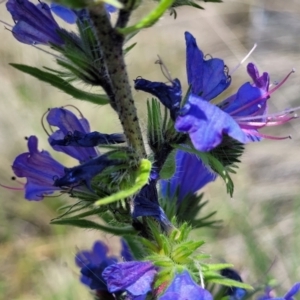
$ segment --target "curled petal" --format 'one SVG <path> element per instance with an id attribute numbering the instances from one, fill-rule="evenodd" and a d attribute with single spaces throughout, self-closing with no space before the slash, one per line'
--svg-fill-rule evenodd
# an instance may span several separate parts
<path id="1" fill-rule="evenodd" d="M 134 82 L 136 90 L 141 90 L 151 94 L 159 99 L 161 103 L 171 111 L 171 115 L 174 119 L 177 112 L 178 112 L 181 100 L 182 94 L 180 81 L 178 79 L 174 79 L 171 86 L 161 82 L 154 82 L 141 78 L 137 78 Z"/>
<path id="2" fill-rule="evenodd" d="M 176 131 L 188 133 L 194 146 L 197 150 L 206 152 L 211 150 L 221 143 L 224 134 L 228 135 L 242 143 L 246 143 L 247 139 L 246 135 L 232 117 L 214 105 L 211 104 L 194 95 L 190 95 L 187 103 L 183 108 L 180 115 L 177 118 L 175 124 Z"/>

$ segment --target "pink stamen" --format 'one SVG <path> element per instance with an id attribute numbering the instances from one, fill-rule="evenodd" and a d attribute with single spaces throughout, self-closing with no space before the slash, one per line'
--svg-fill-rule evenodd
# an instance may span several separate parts
<path id="1" fill-rule="evenodd" d="M 24 191 L 24 188 L 20 188 L 12 187 L 1 184 L 0 185 L 0 186 L 5 188 L 8 189 L 18 191 Z"/>
<path id="2" fill-rule="evenodd" d="M 250 121 L 255 120 L 259 120 L 265 118 L 269 119 L 268 120 L 281 118 L 283 117 L 290 116 L 288 115 L 295 113 L 295 111 L 300 110 L 300 106 L 298 107 L 292 108 L 284 111 L 272 114 L 269 114 L 257 116 L 238 117 L 234 117 L 234 118 L 237 122 Z M 295 114 L 293 116 L 293 118 L 297 118 L 298 116 L 299 115 Z"/>
<path id="3" fill-rule="evenodd" d="M 292 69 L 284 79 L 276 86 L 272 89 L 265 93 L 255 100 L 241 107 L 230 113 L 230 115 L 236 114 L 237 113 L 251 106 L 265 98 L 267 98 L 269 96 L 283 85 L 287 80 L 290 76 L 291 74 L 295 72 L 295 69 Z"/>
<path id="4" fill-rule="evenodd" d="M 289 136 L 281 137 L 272 136 L 260 133 L 256 132 L 258 133 L 254 133 L 252 132 L 249 134 L 256 136 L 272 140 L 279 140 L 290 139 L 293 137 Z"/>

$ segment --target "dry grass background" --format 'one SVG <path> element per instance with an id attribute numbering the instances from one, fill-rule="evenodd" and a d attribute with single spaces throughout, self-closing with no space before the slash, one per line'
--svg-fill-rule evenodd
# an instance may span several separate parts
<path id="1" fill-rule="evenodd" d="M 247 282 L 256 284 L 262 282 L 267 277 L 276 276 L 281 289 L 286 289 L 299 278 L 300 222 L 300 191 L 299 182 L 300 174 L 299 135 L 300 123 L 296 120 L 291 124 L 271 131 L 277 135 L 293 135 L 293 140 L 271 141 L 248 145 L 238 175 L 234 177 L 236 188 L 232 200 L 225 192 L 224 184 L 220 181 L 206 187 L 206 197 L 210 199 L 209 210 L 218 209 L 218 218 L 224 219 L 224 227 L 219 230 L 200 230 L 195 234 L 207 240 L 206 251 L 213 254 L 213 260 L 233 262 Z M 138 76 L 158 81 L 164 79 L 155 62 L 158 53 L 162 58 L 174 77 L 180 78 L 186 89 L 184 31 L 188 30 L 197 37 L 198 44 L 206 53 L 223 58 L 231 69 L 242 59 L 255 42 L 259 46 L 249 60 L 255 62 L 262 71 L 269 71 L 272 81 L 279 81 L 294 67 L 300 70 L 300 7 L 297 0 L 227 0 L 222 4 L 205 4 L 205 11 L 188 8 L 179 8 L 176 22 L 167 15 L 155 26 L 140 33 L 135 39 L 138 43 L 127 57 L 127 65 L 132 79 Z M 91 299 L 87 290 L 78 283 L 78 272 L 73 261 L 77 249 L 90 248 L 95 240 L 101 238 L 111 245 L 112 252 L 117 253 L 118 241 L 110 235 L 102 235 L 97 232 L 50 226 L 49 221 L 58 214 L 56 210 L 61 204 L 72 201 L 66 197 L 47 199 L 36 203 L 23 200 L 22 193 L 1 189 L 0 204 L 0 299 L 36 300 L 77 299 Z M 54 66 L 52 58 L 44 53 L 27 45 L 19 44 L 3 26 L 0 32 L 0 150 L 1 163 L 0 183 L 11 185 L 12 172 L 10 167 L 16 155 L 26 150 L 25 136 L 33 134 L 39 136 L 40 148 L 51 151 L 39 121 L 46 108 L 70 104 L 75 104 L 91 122 L 92 129 L 107 132 L 121 131 L 118 120 L 109 107 L 100 107 L 72 99 L 47 85 L 17 71 L 8 65 L 9 62 L 20 63 L 37 66 Z M 270 100 L 270 110 L 274 111 L 300 105 L 300 75 L 296 72 L 289 80 Z M 244 64 L 233 76 L 233 83 L 225 95 L 234 92 L 239 85 L 248 80 Z M 134 92 L 143 129 L 146 123 L 145 102 L 147 94 Z M 0 7 L 0 19 L 12 23 L 3 2 Z M 68 166 L 72 166 L 75 162 L 61 154 L 51 152 Z M 135 13 L 133 20 L 137 20 L 141 13 L 154 5 L 147 1 L 142 10 Z"/>

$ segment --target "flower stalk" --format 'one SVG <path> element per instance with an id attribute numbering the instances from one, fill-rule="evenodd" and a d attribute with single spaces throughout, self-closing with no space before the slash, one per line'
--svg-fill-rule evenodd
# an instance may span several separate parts
<path id="1" fill-rule="evenodd" d="M 111 104 L 118 114 L 120 120 L 123 127 L 126 138 L 129 145 L 134 148 L 140 157 L 145 157 L 146 153 L 139 123 L 137 113 L 132 94 L 123 54 L 123 50 L 124 36 L 117 31 L 117 29 L 112 26 L 105 10 L 104 5 L 101 3 L 89 8 L 89 14 L 94 26 L 96 35 L 100 43 L 106 65 L 113 89 L 114 95 Z M 121 10 L 117 25 L 125 26 L 128 20 L 129 14 Z"/>

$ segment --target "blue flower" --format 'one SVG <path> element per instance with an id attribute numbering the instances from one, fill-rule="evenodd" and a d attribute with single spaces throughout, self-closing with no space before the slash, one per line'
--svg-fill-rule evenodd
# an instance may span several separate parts
<path id="1" fill-rule="evenodd" d="M 296 117 L 293 113 L 293 109 L 271 115 L 267 115 L 267 101 L 272 93 L 278 89 L 287 79 L 293 71 L 288 74 L 285 79 L 269 91 L 269 76 L 266 72 L 260 75 L 255 65 L 251 63 L 247 66 L 248 73 L 253 81 L 252 83 L 247 82 L 241 86 L 235 94 L 215 105 L 209 102 L 227 89 L 231 82 L 231 78 L 228 73 L 228 69 L 223 60 L 216 58 L 206 58 L 198 47 L 195 38 L 189 33 L 185 32 L 186 46 L 186 65 L 188 81 L 190 88 L 189 94 L 187 96 L 187 101 L 181 109 L 179 109 L 181 101 L 181 89 L 179 79 L 172 80 L 170 86 L 160 82 L 153 82 L 140 78 L 135 79 L 135 88 L 150 93 L 159 99 L 170 111 L 171 116 L 175 123 L 175 127 L 177 131 L 188 134 L 195 148 L 200 151 L 210 151 L 222 142 L 224 135 L 228 135 L 239 142 L 244 143 L 262 140 L 260 138 L 283 139 L 262 134 L 258 130 L 267 126 L 281 125 Z"/>
<path id="2" fill-rule="evenodd" d="M 177 196 L 177 206 L 189 195 L 195 194 L 199 190 L 208 183 L 215 180 L 216 176 L 213 172 L 208 169 L 201 160 L 195 155 L 184 151 L 178 150 L 176 154 L 176 169 L 174 174 L 170 180 L 160 180 L 161 188 L 161 193 L 163 197 L 173 198 Z"/>
<path id="3" fill-rule="evenodd" d="M 272 93 L 278 89 L 287 79 L 293 71 L 288 74 L 284 80 L 271 90 L 269 90 L 269 76 L 266 72 L 260 75 L 256 67 L 253 63 L 248 64 L 247 69 L 248 73 L 253 80 L 252 84 L 248 82 L 242 85 L 236 93 L 221 102 L 216 106 L 208 102 L 217 96 L 229 86 L 230 78 L 227 74 L 227 69 L 221 59 L 210 59 L 206 61 L 201 50 L 197 47 L 196 40 L 190 33 L 186 32 L 187 62 L 188 83 L 191 85 L 191 93 L 188 98 L 187 102 L 179 113 L 179 117 L 176 119 L 175 128 L 180 132 L 188 133 L 195 148 L 200 151 L 209 151 L 221 143 L 224 135 L 228 135 L 242 143 L 254 141 L 259 141 L 263 137 L 274 139 L 282 139 L 277 137 L 267 136 L 257 131 L 263 127 L 283 124 L 294 118 L 291 114 L 294 110 L 290 110 L 271 115 L 267 115 L 267 101 Z"/>
<path id="4" fill-rule="evenodd" d="M 88 161 L 93 158 L 99 155 L 98 149 L 91 147 L 73 146 L 62 146 L 58 145 L 57 141 L 64 139 L 74 132 L 77 131 L 84 134 L 90 133 L 90 129 L 89 122 L 83 117 L 79 118 L 73 113 L 69 110 L 62 108 L 54 108 L 49 111 L 47 116 L 47 120 L 50 126 L 55 126 L 59 128 L 59 129 L 49 136 L 48 140 L 53 149 L 57 151 L 65 153 L 70 156 L 76 159 L 81 163 Z"/>
<path id="5" fill-rule="evenodd" d="M 188 271 L 185 271 L 180 274 L 177 274 L 162 296 L 159 297 L 158 300 L 212 300 L 213 298 L 211 294 L 206 290 L 193 281 Z"/>
<path id="6" fill-rule="evenodd" d="M 19 41 L 26 44 L 45 44 L 52 43 L 56 45 L 63 45 L 64 43 L 62 39 L 59 34 L 60 28 L 56 21 L 54 19 L 51 13 L 49 6 L 45 3 L 41 2 L 35 5 L 27 0 L 8 0 L 6 4 L 7 9 L 11 14 L 15 24 L 13 27 L 12 32 L 15 38 Z"/>
<path id="7" fill-rule="evenodd" d="M 91 187 L 91 179 L 112 163 L 107 157 L 107 155 L 99 155 L 98 150 L 92 147 L 66 146 L 53 145 L 54 149 L 65 153 L 77 159 L 82 164 L 71 168 L 66 168 L 54 159 L 51 156 L 46 150 L 38 151 L 38 140 L 34 135 L 28 138 L 28 151 L 17 156 L 12 166 L 13 171 L 17 177 L 26 178 L 27 182 L 23 186 L 21 190 L 25 190 L 25 199 L 30 200 L 41 201 L 44 197 L 57 191 L 71 193 L 75 195 L 80 192 L 81 197 L 88 197 L 96 200 L 97 196 Z M 84 117 L 78 118 L 70 111 L 63 108 L 55 108 L 50 110 L 47 119 L 50 125 L 60 127 L 57 131 L 53 132 L 49 137 L 50 144 L 64 137 L 75 129 L 88 135 L 90 131 L 89 123 Z M 11 189 L 20 190 L 17 188 L 6 187 Z"/>
<path id="8" fill-rule="evenodd" d="M 158 200 L 158 195 L 156 185 L 157 179 L 150 179 L 150 182 L 144 186 L 134 198 L 133 202 L 132 217 L 135 219 L 139 217 L 152 217 L 156 219 L 160 224 L 165 231 L 168 231 L 169 228 L 173 226 L 167 217 L 164 211 L 160 206 Z M 157 175 L 154 173 L 150 176 L 154 177 Z"/>
<path id="9" fill-rule="evenodd" d="M 300 288 L 300 283 L 297 283 L 292 286 L 292 288 L 282 297 L 274 297 L 272 294 L 272 289 L 268 287 L 269 288 L 266 288 L 265 294 L 258 297 L 257 300 L 272 300 L 270 299 L 277 300 L 294 300 L 294 296 L 299 292 Z"/>
<path id="10" fill-rule="evenodd" d="M 99 241 L 95 242 L 91 251 L 82 251 L 76 254 L 75 261 L 77 265 L 81 268 L 81 277 L 80 279 L 83 284 L 87 285 L 90 289 L 94 290 L 98 290 L 107 291 L 107 286 L 102 276 L 102 272 L 106 267 L 116 263 L 118 261 L 116 257 L 108 257 L 107 255 L 109 248 L 103 243 Z"/>
<path id="11" fill-rule="evenodd" d="M 134 261 L 114 264 L 106 268 L 102 274 L 107 284 L 108 290 L 112 293 L 123 291 L 128 291 L 129 295 L 136 296 L 141 296 L 146 294 L 152 290 L 151 286 L 157 271 L 153 264 L 149 261 L 144 262 Z"/>
<path id="12" fill-rule="evenodd" d="M 43 150 L 41 151 L 38 150 L 38 139 L 34 136 L 30 136 L 28 139 L 28 146 L 29 152 L 23 153 L 16 157 L 13 163 L 12 168 L 16 176 L 22 178 L 24 177 L 28 180 L 24 186 L 25 194 L 25 198 L 28 200 L 32 200 L 36 201 L 41 200 L 47 195 L 51 194 L 61 189 L 58 187 L 53 186 L 53 176 L 62 176 L 64 173 L 64 166 L 51 157 L 51 156 L 48 152 Z"/>

